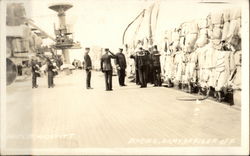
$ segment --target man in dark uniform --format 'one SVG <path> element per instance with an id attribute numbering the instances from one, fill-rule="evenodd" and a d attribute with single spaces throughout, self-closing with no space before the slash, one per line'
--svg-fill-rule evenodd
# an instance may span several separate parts
<path id="1" fill-rule="evenodd" d="M 136 54 L 138 58 L 138 66 L 139 76 L 141 87 L 142 88 L 148 87 L 147 86 L 147 80 L 148 74 L 147 76 L 148 64 L 148 51 L 143 50 L 143 49 L 144 48 L 140 47 L 138 52 L 136 52 Z"/>
<path id="2" fill-rule="evenodd" d="M 146 82 L 153 84 L 154 82 L 154 78 L 152 72 L 153 74 L 153 63 L 152 56 L 153 48 L 154 47 L 150 46 L 148 52 L 149 50 L 148 60 L 147 58 L 148 62 L 148 72 L 147 70 L 148 75 L 147 73 L 148 77 L 147 76 L 148 81 Z"/>
<path id="3" fill-rule="evenodd" d="M 121 86 L 126 86 L 124 82 L 125 80 L 126 73 L 125 72 L 127 66 L 126 61 L 125 55 L 121 52 L 123 52 L 123 49 L 121 48 L 119 48 L 119 51 L 116 55 L 115 63 L 117 67 L 118 73 L 118 78 L 120 87 Z"/>
<path id="4" fill-rule="evenodd" d="M 112 67 L 113 69 L 111 62 L 111 58 L 115 59 L 117 57 L 107 48 L 105 48 L 105 53 L 101 58 L 101 70 L 105 75 L 105 81 L 106 87 L 106 91 L 112 91 L 112 71 L 113 73 Z M 111 55 L 108 54 L 110 53 Z"/>
<path id="5" fill-rule="evenodd" d="M 129 56 L 131 57 L 129 58 L 134 59 L 135 69 L 135 81 L 137 85 L 140 85 L 139 71 L 138 66 L 138 58 L 136 54 L 136 53 Z"/>
<path id="6" fill-rule="evenodd" d="M 47 62 L 47 66 L 48 80 L 48 88 L 53 88 L 55 86 L 54 83 L 54 75 L 56 67 L 57 66 L 53 65 L 52 59 L 51 61 L 48 57 Z"/>
<path id="7" fill-rule="evenodd" d="M 85 62 L 86 77 L 86 88 L 89 89 L 94 89 L 92 88 L 91 87 L 91 82 L 90 84 L 91 78 L 92 63 L 90 56 L 89 55 L 90 48 L 85 48 L 84 62 Z"/>
<path id="8" fill-rule="evenodd" d="M 161 78 L 161 69 L 160 60 L 160 56 L 161 56 L 158 50 L 156 44 L 153 48 L 152 54 L 151 56 L 152 60 L 152 64 L 153 68 L 152 67 L 153 76 L 154 86 L 160 86 L 162 85 Z"/>
<path id="9" fill-rule="evenodd" d="M 37 77 L 40 77 L 39 68 L 38 64 L 36 60 L 32 60 L 31 62 L 32 74 L 32 88 L 37 88 L 38 87 L 37 82 Z"/>

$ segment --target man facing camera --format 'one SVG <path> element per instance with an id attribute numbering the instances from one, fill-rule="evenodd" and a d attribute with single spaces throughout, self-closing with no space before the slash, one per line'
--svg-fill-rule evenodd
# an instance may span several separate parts
<path id="1" fill-rule="evenodd" d="M 116 55 L 115 63 L 117 68 L 118 74 L 119 85 L 122 86 L 126 86 L 124 82 L 125 80 L 126 73 L 125 72 L 127 66 L 126 61 L 125 55 L 121 52 L 123 52 L 123 48 L 119 48 L 119 52 Z"/>

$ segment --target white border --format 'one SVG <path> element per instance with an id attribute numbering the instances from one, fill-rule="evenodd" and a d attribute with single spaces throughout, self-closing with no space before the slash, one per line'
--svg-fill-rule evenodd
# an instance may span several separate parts
<path id="1" fill-rule="evenodd" d="M 1 24 L 0 29 L 0 46 L 1 50 L 0 55 L 0 63 L 1 61 L 0 71 L 1 81 L 0 79 L 1 85 L 0 83 L 1 88 L 0 95 L 1 100 L 0 103 L 1 105 L 0 112 L 1 110 L 0 115 L 1 122 L 0 129 L 1 134 L 0 138 L 1 140 L 0 147 L 0 154 L 4 154 L 2 152 L 4 151 L 5 147 L 5 137 L 6 131 L 5 127 L 6 123 L 5 117 L 6 113 L 6 106 L 5 108 L 6 101 L 6 62 L 6 36 L 5 32 L 6 26 L 6 9 L 5 2 L 2 0 L 0 2 L 0 12 L 1 10 L 0 17 Z"/>
<path id="2" fill-rule="evenodd" d="M 242 101 L 241 112 L 241 137 L 242 151 L 247 151 L 248 153 L 245 154 L 249 154 L 249 5 L 249 1 L 244 1 L 242 8 L 242 33 L 243 31 L 242 35 L 242 81 L 242 93 L 241 97 Z"/>
<path id="3" fill-rule="evenodd" d="M 149 148 L 144 147 L 146 148 L 86 148 L 82 149 L 78 148 L 72 149 L 63 149 L 57 148 L 49 149 L 43 150 L 45 149 L 34 149 L 22 150 L 18 149 L 6 150 L 5 151 L 6 154 L 20 154 L 24 155 L 29 154 L 33 155 L 34 154 L 45 155 L 43 154 L 52 155 L 84 155 L 243 155 L 243 154 L 247 155 L 247 151 L 243 152 L 241 147 L 171 147 L 163 148 L 159 147 Z"/>

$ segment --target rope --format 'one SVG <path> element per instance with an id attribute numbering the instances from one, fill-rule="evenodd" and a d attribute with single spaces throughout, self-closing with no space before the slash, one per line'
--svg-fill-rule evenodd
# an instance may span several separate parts
<path id="1" fill-rule="evenodd" d="M 159 1 L 157 4 L 157 9 L 155 22 L 154 29 L 153 36 L 155 36 L 155 34 L 157 26 L 158 19 L 159 13 Z"/>
<path id="2" fill-rule="evenodd" d="M 145 10 L 144 8 L 142 12 L 140 12 L 140 14 L 131 22 L 130 22 L 124 31 L 122 41 L 123 46 L 124 45 L 124 41 L 126 33 L 126 32 L 131 25 L 143 14 L 144 14 Z"/>
<path id="3" fill-rule="evenodd" d="M 142 17 L 140 22 L 136 29 L 135 33 L 133 39 L 134 37 L 134 44 L 133 42 L 134 50 L 136 46 L 135 45 L 135 39 L 138 33 L 139 29 L 141 26 L 141 24 L 144 18 L 145 12 L 146 11 L 144 11 L 141 17 Z"/>

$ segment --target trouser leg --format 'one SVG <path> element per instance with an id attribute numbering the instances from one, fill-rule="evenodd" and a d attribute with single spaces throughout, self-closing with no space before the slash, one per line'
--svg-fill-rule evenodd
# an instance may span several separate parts
<path id="1" fill-rule="evenodd" d="M 51 84 L 53 88 L 54 85 L 54 77 L 52 73 L 51 80 Z"/>
<path id="2" fill-rule="evenodd" d="M 154 77 L 153 73 L 154 71 L 154 67 L 150 66 L 149 66 L 147 70 L 148 71 L 146 71 L 148 76 L 147 77 L 147 82 L 150 83 L 154 83 Z"/>
<path id="3" fill-rule="evenodd" d="M 105 78 L 105 82 L 106 90 L 109 90 L 108 81 L 108 71 L 106 71 L 104 72 Z"/>
<path id="4" fill-rule="evenodd" d="M 157 78 L 157 82 L 158 86 L 161 86 L 162 85 L 161 74 L 161 67 L 157 67 L 156 74 Z"/>
<path id="5" fill-rule="evenodd" d="M 125 69 L 122 69 L 122 85 L 125 85 Z"/>
<path id="6" fill-rule="evenodd" d="M 91 87 L 90 83 L 91 79 L 91 71 L 87 70 L 86 71 L 86 87 L 89 88 Z"/>
<path id="7" fill-rule="evenodd" d="M 88 85 L 88 71 L 86 69 L 86 88 L 90 87 Z"/>
<path id="8" fill-rule="evenodd" d="M 125 69 L 121 69 L 120 71 L 119 69 L 119 84 L 122 85 L 126 85 L 124 84 L 125 76 Z"/>
<path id="9" fill-rule="evenodd" d="M 154 85 L 159 86 L 161 85 L 160 74 L 158 70 L 159 69 L 155 69 L 154 74 L 155 80 L 154 81 Z"/>
<path id="10" fill-rule="evenodd" d="M 140 84 L 140 78 L 139 69 L 136 69 L 136 84 Z"/>
<path id="11" fill-rule="evenodd" d="M 153 81 L 155 86 L 157 86 L 157 73 L 156 68 L 153 68 L 152 72 L 153 76 Z"/>
<path id="12" fill-rule="evenodd" d="M 32 75 L 32 89 L 35 85 L 34 84 L 34 75 Z"/>
<path id="13" fill-rule="evenodd" d="M 146 80 L 147 82 L 146 76 L 147 78 L 146 72 L 144 67 L 143 67 L 139 69 L 139 75 L 141 87 L 146 87 Z"/>
<path id="14" fill-rule="evenodd" d="M 37 78 L 38 77 L 34 76 L 34 84 L 36 88 L 37 86 Z"/>
<path id="15" fill-rule="evenodd" d="M 120 70 L 122 69 L 118 70 L 118 78 L 119 84 L 121 87 L 122 83 L 122 70 Z"/>
<path id="16" fill-rule="evenodd" d="M 140 68 L 138 71 L 139 78 L 140 84 L 142 87 L 143 85 L 143 69 Z"/>
<path id="17" fill-rule="evenodd" d="M 108 76 L 109 82 L 109 90 L 112 90 L 112 71 L 109 71 L 109 78 Z"/>
<path id="18" fill-rule="evenodd" d="M 146 66 L 143 70 L 143 78 L 144 76 L 143 81 L 143 86 L 146 87 L 147 87 L 148 77 L 148 69 Z"/>
<path id="19" fill-rule="evenodd" d="M 89 73 L 89 78 L 88 83 L 89 81 L 89 87 L 91 87 L 91 78 L 92 74 L 90 70 Z"/>
<path id="20" fill-rule="evenodd" d="M 53 72 L 49 71 L 48 74 L 48 87 L 53 87 L 54 85 L 53 79 L 54 75 L 53 77 Z"/>
<path id="21" fill-rule="evenodd" d="M 35 74 L 33 74 L 32 77 L 32 87 L 36 87 L 37 86 L 37 82 Z"/>
<path id="22" fill-rule="evenodd" d="M 51 77 L 49 72 L 48 75 L 48 87 L 51 87 Z"/>

